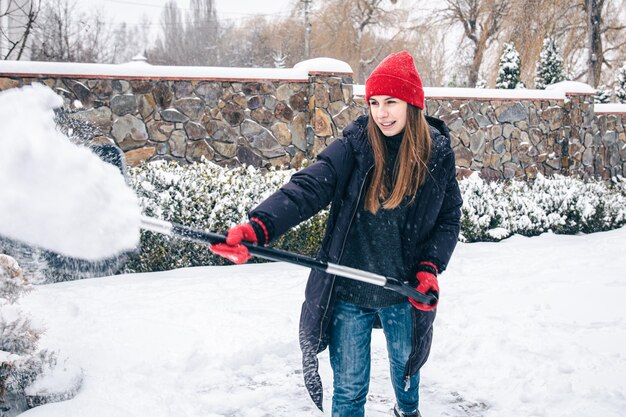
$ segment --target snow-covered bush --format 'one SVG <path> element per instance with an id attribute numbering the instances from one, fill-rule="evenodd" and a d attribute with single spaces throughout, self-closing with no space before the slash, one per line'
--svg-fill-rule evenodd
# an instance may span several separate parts
<path id="1" fill-rule="evenodd" d="M 565 79 L 562 56 L 557 47 L 555 38 L 553 36 L 549 36 L 544 39 L 539 61 L 536 68 L 535 88 L 540 89 L 544 89 L 549 85 L 562 81 Z"/>
<path id="2" fill-rule="evenodd" d="M 526 88 L 521 80 L 521 59 L 513 43 L 505 43 L 503 53 L 501 56 L 499 64 L 499 69 L 496 81 L 496 88 L 501 89 L 509 89 Z"/>
<path id="3" fill-rule="evenodd" d="M 157 161 L 129 170 L 129 183 L 136 191 L 146 215 L 195 228 L 223 233 L 230 227 L 247 220 L 247 212 L 285 183 L 293 173 L 293 170 L 272 170 L 264 173 L 251 167 L 244 168 L 226 169 L 210 162 L 197 163 L 182 167 L 174 162 Z M 164 270 L 189 266 L 227 264 L 226 260 L 211 253 L 207 246 L 149 232 L 142 232 L 140 252 L 131 258 L 125 267 L 126 271 L 143 271 Z M 318 246 L 327 213 L 322 212 L 278 240 L 274 246 L 284 249 L 297 251 L 304 254 L 313 255 Z M 260 261 L 253 258 L 252 262 Z"/>
<path id="4" fill-rule="evenodd" d="M 459 182 L 464 200 L 461 223 L 461 240 L 466 242 L 485 241 L 497 241 L 514 234 L 533 236 L 549 231 L 564 234 L 589 233 L 614 229 L 626 225 L 626 192 L 600 181 L 583 181 L 579 179 L 556 175 L 550 179 L 539 174 L 533 182 L 515 180 L 504 182 L 485 182 L 479 176 L 477 172 L 466 179 Z"/>
<path id="5" fill-rule="evenodd" d="M 46 403 L 70 399 L 78 392 L 83 380 L 82 371 L 76 367 L 70 368 L 65 364 L 58 364 L 56 353 L 45 349 L 38 349 L 38 342 L 43 331 L 33 326 L 28 317 L 16 304 L 19 297 L 32 289 L 32 285 L 25 277 L 17 262 L 9 256 L 0 253 L 0 408 L 13 415 L 28 408 Z M 59 384 L 56 376 L 61 373 L 66 374 L 65 383 Z"/>
<path id="6" fill-rule="evenodd" d="M 599 181 L 586 182 L 570 177 L 556 176 L 549 178 L 540 175 L 532 182 L 518 180 L 489 182 L 483 180 L 475 173 L 459 182 L 464 201 L 461 222 L 461 240 L 468 242 L 501 240 L 513 234 L 531 236 L 550 231 L 557 233 L 588 233 L 616 228 L 626 224 L 626 187 L 620 182 L 609 185 Z M 172 162 L 161 161 L 147 164 L 130 170 L 129 181 L 136 191 L 147 215 L 201 229 L 207 229 L 223 233 L 231 226 L 247 220 L 247 212 L 287 181 L 294 170 L 261 172 L 250 167 L 246 168 L 226 169 L 209 162 L 182 166 Z M 161 270 L 200 265 L 221 265 L 229 262 L 210 253 L 207 246 L 142 231 L 142 248 L 125 267 L 128 272 L 139 272 Z M 274 247 L 311 256 L 315 255 L 323 235 L 327 214 L 326 210 L 279 238 Z"/>
<path id="7" fill-rule="evenodd" d="M 502 195 L 502 184 L 495 182 L 485 182 L 479 176 L 477 172 L 459 183 L 464 202 L 462 210 L 461 227 L 462 230 L 460 238 L 463 241 L 484 241 L 499 240 L 500 236 L 492 236 L 493 233 L 497 234 L 502 231 L 508 220 L 506 206 L 502 206 L 502 199 L 498 197 Z"/>

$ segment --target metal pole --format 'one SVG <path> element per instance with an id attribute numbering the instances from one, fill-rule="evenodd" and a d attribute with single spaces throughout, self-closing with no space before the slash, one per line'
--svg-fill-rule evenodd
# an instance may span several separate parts
<path id="1" fill-rule="evenodd" d="M 388 277 L 350 267 L 325 262 L 306 256 L 276 249 L 242 242 L 251 255 L 269 260 L 285 262 L 356 280 L 380 286 L 397 292 L 424 304 L 435 305 L 439 299 L 433 294 L 422 294 L 407 284 L 393 277 Z M 142 216 L 141 221 L 141 228 L 150 231 L 204 244 L 225 243 L 225 236 L 211 232 L 196 229 L 158 219 Z"/>

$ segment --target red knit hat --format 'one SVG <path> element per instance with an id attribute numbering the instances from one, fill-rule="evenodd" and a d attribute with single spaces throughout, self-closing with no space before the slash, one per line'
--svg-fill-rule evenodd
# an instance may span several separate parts
<path id="1" fill-rule="evenodd" d="M 414 60 L 408 52 L 403 51 L 396 54 L 390 54 L 376 67 L 367 80 L 365 88 L 366 92 L 366 99 L 369 103 L 370 96 L 383 95 L 387 95 L 397 98 L 424 110 L 424 92 L 421 79 L 415 67 Z"/>

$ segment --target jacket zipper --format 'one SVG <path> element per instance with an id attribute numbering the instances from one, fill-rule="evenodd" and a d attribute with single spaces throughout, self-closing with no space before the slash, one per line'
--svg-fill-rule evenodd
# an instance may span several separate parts
<path id="1" fill-rule="evenodd" d="M 412 346 L 411 353 L 405 365 L 404 376 L 405 388 L 404 388 L 407 392 L 411 385 L 411 375 L 412 377 L 411 371 L 413 367 L 413 363 L 415 362 L 416 358 L 416 350 L 414 353 Z M 436 163 L 434 164 L 433 171 L 441 161 L 444 158 L 440 157 Z M 436 186 L 436 180 L 435 182 L 430 169 L 428 171 Z M 413 341 L 410 342 L 413 346 Z M 422 189 L 419 190 L 420 194 Z"/>
<path id="2" fill-rule="evenodd" d="M 361 185 L 356 205 L 351 216 L 344 238 L 341 249 L 339 255 L 337 259 L 337 263 L 339 264 L 343 254 L 345 248 L 345 244 L 347 240 L 348 233 L 359 206 L 360 199 L 369 174 L 374 166 L 372 165 L 367 171 L 363 181 Z M 324 310 L 324 315 L 322 321 L 326 318 L 326 316 L 330 303 L 332 297 L 332 293 L 334 288 L 335 279 L 334 277 L 330 290 L 330 295 L 327 302 L 326 306 Z M 319 343 L 321 343 L 323 330 L 323 325 L 320 329 L 320 333 L 318 337 L 318 346 L 317 350 L 319 350 Z"/>

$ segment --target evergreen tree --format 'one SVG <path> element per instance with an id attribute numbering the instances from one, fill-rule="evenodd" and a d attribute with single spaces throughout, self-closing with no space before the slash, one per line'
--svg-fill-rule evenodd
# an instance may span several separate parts
<path id="1" fill-rule="evenodd" d="M 565 79 L 562 56 L 557 47 L 555 38 L 553 36 L 549 36 L 544 39 L 539 61 L 537 64 L 536 70 L 535 87 L 538 89 L 544 89 L 549 85 L 562 81 Z"/>
<path id="2" fill-rule="evenodd" d="M 618 102 L 626 104 L 626 63 L 617 71 L 617 80 L 615 90 L 615 95 Z"/>
<path id="3" fill-rule="evenodd" d="M 601 85 L 596 89 L 594 99 L 594 103 L 599 104 L 605 103 L 609 103 L 610 102 L 611 94 L 609 90 L 606 86 L 607 85 Z"/>
<path id="4" fill-rule="evenodd" d="M 519 54 L 512 43 L 504 43 L 504 51 L 500 59 L 499 70 L 496 82 L 496 88 L 503 89 L 508 89 L 525 88 L 525 87 L 520 78 L 520 70 L 521 62 Z"/>

